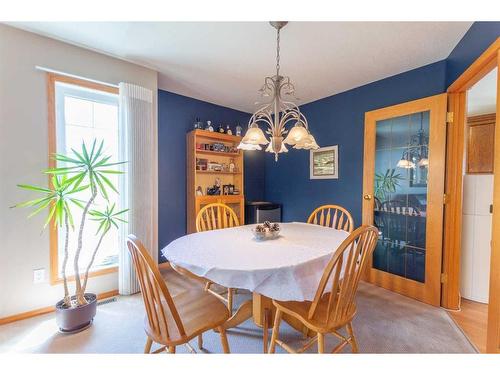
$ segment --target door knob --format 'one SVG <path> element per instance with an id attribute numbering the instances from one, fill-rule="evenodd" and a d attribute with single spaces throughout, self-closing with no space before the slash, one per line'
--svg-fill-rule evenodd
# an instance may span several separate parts
<path id="1" fill-rule="evenodd" d="M 372 199 L 372 195 L 368 194 L 365 194 L 363 198 L 366 200 L 371 200 Z"/>

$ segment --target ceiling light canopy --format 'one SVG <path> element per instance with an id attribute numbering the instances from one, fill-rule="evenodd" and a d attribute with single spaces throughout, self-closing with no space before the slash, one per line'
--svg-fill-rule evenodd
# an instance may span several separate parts
<path id="1" fill-rule="evenodd" d="M 269 22 L 277 31 L 276 75 L 270 77 L 266 77 L 264 84 L 259 91 L 263 97 L 269 97 L 272 99 L 253 114 L 249 121 L 248 129 L 238 148 L 245 150 L 260 150 L 262 145 L 268 145 L 265 151 L 274 153 L 277 162 L 279 153 L 288 152 L 287 145 L 297 149 L 317 149 L 319 147 L 311 133 L 309 131 L 306 117 L 301 113 L 299 107 L 291 101 L 284 100 L 284 97 L 294 95 L 295 88 L 289 77 L 280 75 L 280 31 L 288 22 Z M 269 140 L 259 126 L 259 124 L 263 125 L 265 131 L 269 136 Z M 291 127 L 289 130 L 285 127 Z"/>

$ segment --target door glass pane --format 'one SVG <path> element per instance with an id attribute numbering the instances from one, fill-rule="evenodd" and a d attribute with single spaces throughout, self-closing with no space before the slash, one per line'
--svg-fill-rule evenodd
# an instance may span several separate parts
<path id="1" fill-rule="evenodd" d="M 381 234 L 373 256 L 373 267 L 386 272 L 421 282 L 425 282 L 426 228 L 429 124 L 430 118 L 427 111 L 376 122 L 376 143 L 374 193 L 375 197 L 374 212 L 374 221 Z"/>

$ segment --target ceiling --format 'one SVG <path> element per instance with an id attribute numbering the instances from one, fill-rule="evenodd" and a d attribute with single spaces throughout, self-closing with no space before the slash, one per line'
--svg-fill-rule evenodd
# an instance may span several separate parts
<path id="1" fill-rule="evenodd" d="M 470 89 L 467 94 L 467 115 L 472 116 L 486 114 L 496 113 L 497 95 L 497 69 L 495 68 L 474 85 Z"/>
<path id="2" fill-rule="evenodd" d="M 256 109 L 255 102 L 260 99 L 257 94 L 265 76 L 275 74 L 275 30 L 266 22 L 78 22 L 19 22 L 9 24 L 13 26 L 95 50 L 155 69 L 159 72 L 159 88 L 247 112 L 252 112 Z M 297 104 L 303 104 L 347 90 L 446 58 L 472 24 L 471 22 L 291 22 L 281 32 L 281 73 L 291 77 L 296 87 Z"/>

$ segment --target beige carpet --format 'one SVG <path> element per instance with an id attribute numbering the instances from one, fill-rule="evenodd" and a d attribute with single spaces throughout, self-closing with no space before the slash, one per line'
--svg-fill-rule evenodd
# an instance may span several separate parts
<path id="1" fill-rule="evenodd" d="M 476 353 L 473 347 L 444 310 L 430 306 L 368 284 L 361 284 L 358 295 L 358 314 L 353 323 L 362 353 Z M 59 353 L 142 353 L 145 341 L 142 325 L 144 311 L 140 295 L 126 297 L 117 297 L 117 301 L 99 306 L 93 326 L 86 331 L 73 335 L 60 334 L 56 329 L 53 313 L 26 320 L 0 326 L 0 352 Z M 228 337 L 231 353 L 262 353 L 262 332 L 249 320 L 239 327 L 228 331 Z M 299 347 L 303 341 L 302 335 L 283 323 L 279 337 L 293 346 Z M 172 294 L 178 293 L 191 283 L 171 271 L 165 271 Z M 204 335 L 205 352 L 221 353 L 219 335 L 210 331 Z M 332 337 L 326 340 L 326 349 L 336 346 L 336 339 Z M 238 294 L 238 300 L 249 298 L 250 294 Z M 186 347 L 178 347 L 178 353 L 187 353 Z M 314 345 L 310 352 L 317 350 Z M 196 348 L 196 340 L 191 344 Z"/>

